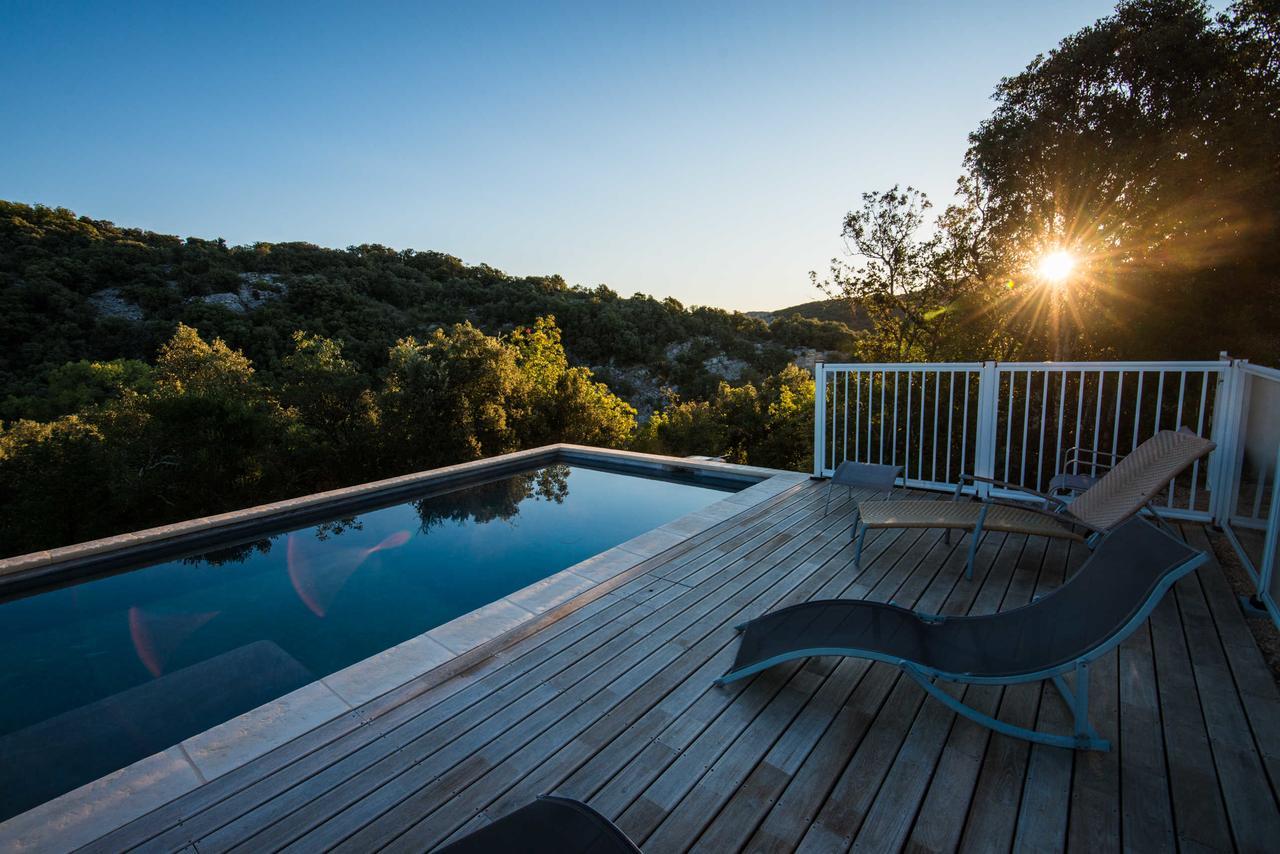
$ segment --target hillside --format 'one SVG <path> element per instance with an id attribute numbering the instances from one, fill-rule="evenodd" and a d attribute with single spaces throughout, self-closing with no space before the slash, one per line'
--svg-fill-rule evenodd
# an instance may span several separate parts
<path id="1" fill-rule="evenodd" d="M 638 295 L 626 298 L 606 287 L 571 287 L 559 276 L 513 276 L 483 264 L 469 265 L 446 253 L 365 245 L 336 250 L 301 242 L 231 246 L 222 241 L 154 233 L 77 215 L 68 210 L 0 201 L 0 419 L 57 417 L 86 402 L 59 398 L 58 368 L 77 360 L 152 359 L 180 322 L 195 328 L 206 338 L 222 338 L 268 376 L 278 371 L 295 329 L 334 339 L 362 370 L 375 375 L 384 370 L 388 348 L 398 339 L 467 320 L 489 334 L 505 333 L 540 316 L 555 315 L 571 362 L 585 366 L 644 411 L 659 403 L 666 387 L 688 398 L 707 397 L 722 378 L 735 382 L 759 379 L 817 351 L 847 351 L 853 346 L 849 328 L 829 318 L 799 311 L 770 323 L 745 314 Z"/>
<path id="2" fill-rule="evenodd" d="M 846 325 L 852 329 L 865 329 L 870 325 L 865 316 L 845 299 L 828 299 L 808 302 L 771 311 L 750 311 L 745 313 L 749 316 L 770 323 L 780 318 L 800 317 Z"/>

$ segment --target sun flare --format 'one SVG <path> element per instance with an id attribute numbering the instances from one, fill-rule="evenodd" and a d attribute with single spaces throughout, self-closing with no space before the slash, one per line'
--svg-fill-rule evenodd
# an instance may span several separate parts
<path id="1" fill-rule="evenodd" d="M 1054 250 L 1042 256 L 1038 262 L 1036 269 L 1037 275 L 1045 281 L 1055 285 L 1059 285 L 1065 282 L 1072 272 L 1075 266 L 1076 260 L 1072 254 L 1065 250 Z"/>

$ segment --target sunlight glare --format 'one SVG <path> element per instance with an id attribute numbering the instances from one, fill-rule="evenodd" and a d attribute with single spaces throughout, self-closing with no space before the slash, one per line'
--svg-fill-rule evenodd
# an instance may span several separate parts
<path id="1" fill-rule="evenodd" d="M 1037 264 L 1037 272 L 1040 278 L 1052 284 L 1060 285 L 1066 281 L 1075 266 L 1075 258 L 1065 250 L 1056 250 L 1043 255 Z"/>

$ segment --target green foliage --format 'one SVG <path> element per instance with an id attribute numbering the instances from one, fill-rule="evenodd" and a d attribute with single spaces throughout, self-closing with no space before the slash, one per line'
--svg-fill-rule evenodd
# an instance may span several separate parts
<path id="1" fill-rule="evenodd" d="M 782 372 L 763 381 L 758 388 L 750 383 L 735 387 L 723 382 L 713 397 L 704 401 L 675 401 L 638 430 L 635 448 L 647 452 L 677 455 L 722 455 L 730 462 L 793 470 L 806 470 L 811 462 L 814 396 L 814 381 L 809 373 L 789 365 Z"/>
<path id="2" fill-rule="evenodd" d="M 65 416 L 47 424 L 23 420 L 0 432 L 0 538 L 6 553 L 20 553 L 40 546 L 73 543 L 119 529 L 121 518 L 112 500 L 115 490 L 111 477 L 117 474 L 107 437 L 96 425 L 76 416 Z"/>
<path id="3" fill-rule="evenodd" d="M 72 412 L 119 397 L 126 391 L 145 392 L 153 387 L 152 368 L 144 361 L 129 359 L 116 359 L 103 362 L 84 360 L 68 363 L 52 370 L 46 377 L 47 391 L 22 400 L 11 401 L 13 406 L 37 419 L 54 419 L 60 414 Z"/>
<path id="4" fill-rule="evenodd" d="M 391 350 L 385 385 L 378 402 L 383 413 L 384 435 L 391 448 L 402 454 L 410 470 L 430 467 L 440 461 L 460 462 L 507 452 L 518 448 L 517 426 L 525 408 L 528 378 L 520 375 L 515 351 L 466 323 L 435 332 L 422 344 L 412 338 L 401 339 Z"/>

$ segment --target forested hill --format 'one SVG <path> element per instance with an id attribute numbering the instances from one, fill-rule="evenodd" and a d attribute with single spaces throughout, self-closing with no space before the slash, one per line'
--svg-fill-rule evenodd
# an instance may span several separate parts
<path id="1" fill-rule="evenodd" d="M 864 329 L 870 327 L 871 323 L 864 312 L 858 309 L 850 300 L 842 298 L 834 298 L 808 302 L 771 311 L 748 311 L 747 315 L 770 323 L 796 317 L 835 322 L 855 329 Z"/>
<path id="2" fill-rule="evenodd" d="M 152 359 L 180 322 L 196 328 L 207 339 L 220 338 L 249 357 L 258 370 L 269 377 L 292 350 L 291 337 L 296 329 L 340 341 L 345 356 L 371 375 L 384 369 L 389 347 L 400 338 L 467 320 L 492 335 L 554 314 L 572 362 L 590 366 L 620 394 L 642 404 L 669 385 L 689 399 L 710 396 L 720 379 L 753 380 L 775 372 L 810 351 L 849 351 L 852 334 L 844 324 L 794 315 L 767 322 L 744 314 L 637 295 L 625 298 L 606 287 L 570 287 L 559 275 L 515 277 L 483 264 L 470 266 L 445 253 L 365 245 L 336 250 L 299 242 L 229 246 L 223 241 L 159 234 L 80 216 L 68 210 L 0 201 L 0 420 L 55 417 L 91 401 L 60 398 L 57 369 L 76 360 Z"/>

